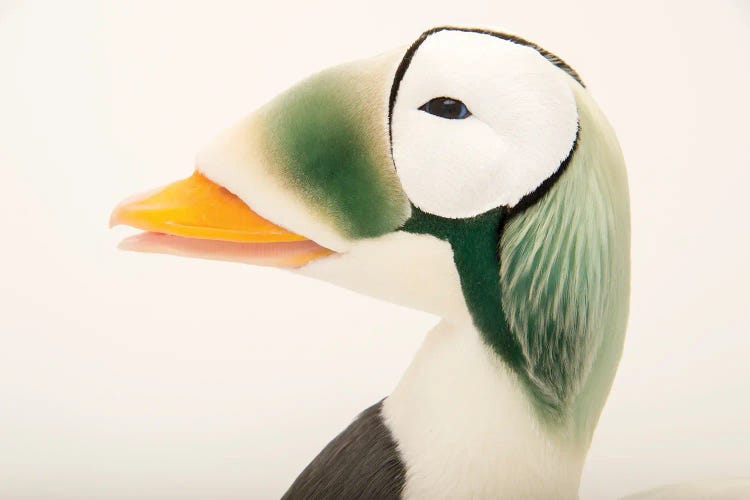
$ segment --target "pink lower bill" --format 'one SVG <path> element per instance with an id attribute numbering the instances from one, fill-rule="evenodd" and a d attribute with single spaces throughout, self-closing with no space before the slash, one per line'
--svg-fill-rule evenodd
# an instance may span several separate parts
<path id="1" fill-rule="evenodd" d="M 309 240 L 288 242 L 258 243 L 234 242 L 192 238 L 160 233 L 146 232 L 126 238 L 120 242 L 119 248 L 124 250 L 141 252 L 166 254 L 215 260 L 231 261 L 264 266 L 295 268 L 302 266 L 313 260 L 333 254 L 334 252 Z"/>

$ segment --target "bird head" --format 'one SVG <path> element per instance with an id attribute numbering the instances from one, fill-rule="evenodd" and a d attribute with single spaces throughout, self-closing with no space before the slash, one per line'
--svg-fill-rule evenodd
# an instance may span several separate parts
<path id="1" fill-rule="evenodd" d="M 174 253 L 284 267 L 370 295 L 440 315 L 449 321 L 470 322 L 487 345 L 521 380 L 542 419 L 554 426 L 572 422 L 586 435 L 590 434 L 607 394 L 619 359 L 627 314 L 629 279 L 629 215 L 627 185 L 622 157 L 614 133 L 575 72 L 558 57 L 519 37 L 477 29 L 442 27 L 424 32 L 410 47 L 325 70 L 292 87 L 226 131 L 198 155 L 193 176 L 158 190 L 126 200 L 113 211 L 112 224 L 127 224 L 147 231 L 122 242 L 125 249 Z"/>

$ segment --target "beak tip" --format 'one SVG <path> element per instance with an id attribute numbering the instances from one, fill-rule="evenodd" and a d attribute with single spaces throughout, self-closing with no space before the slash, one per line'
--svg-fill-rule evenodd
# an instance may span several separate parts
<path id="1" fill-rule="evenodd" d="M 126 251 L 132 251 L 134 250 L 134 246 L 132 240 L 131 242 L 132 237 L 129 237 L 122 240 L 118 243 L 116 248 L 119 250 Z"/>
<path id="2" fill-rule="evenodd" d="M 125 223 L 124 218 L 124 214 L 125 210 L 123 208 L 124 203 L 119 203 L 113 210 L 110 215 L 108 223 L 108 228 L 110 229 L 116 226 L 121 225 Z"/>

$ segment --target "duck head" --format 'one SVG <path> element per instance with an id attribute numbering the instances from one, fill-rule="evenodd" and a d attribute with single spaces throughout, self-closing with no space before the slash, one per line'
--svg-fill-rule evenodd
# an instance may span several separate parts
<path id="1" fill-rule="evenodd" d="M 291 88 L 226 131 L 198 155 L 194 175 L 162 189 L 124 201 L 112 214 L 112 224 L 126 224 L 148 231 L 123 241 L 125 249 L 174 253 L 281 266 L 370 295 L 440 315 L 448 321 L 471 323 L 487 346 L 520 380 L 542 421 L 590 435 L 607 394 L 619 359 L 627 312 L 629 277 L 629 216 L 627 186 L 622 157 L 613 132 L 574 71 L 557 57 L 518 37 L 483 30 L 443 27 L 424 32 L 413 45 L 371 59 L 329 68 Z"/>

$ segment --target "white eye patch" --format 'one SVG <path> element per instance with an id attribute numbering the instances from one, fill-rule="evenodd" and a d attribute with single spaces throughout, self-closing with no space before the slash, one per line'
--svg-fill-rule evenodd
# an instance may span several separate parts
<path id="1" fill-rule="evenodd" d="M 532 48 L 486 34 L 446 30 L 431 35 L 418 47 L 400 83 L 391 118 L 393 159 L 403 187 L 412 202 L 423 211 L 448 218 L 464 218 L 474 216 L 500 206 L 512 207 L 554 173 L 571 151 L 577 134 L 577 110 L 572 89 L 573 79 Z M 426 112 L 424 104 L 440 97 L 460 101 L 469 111 L 464 119 L 450 119 Z"/>

